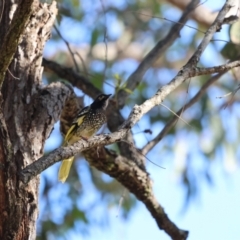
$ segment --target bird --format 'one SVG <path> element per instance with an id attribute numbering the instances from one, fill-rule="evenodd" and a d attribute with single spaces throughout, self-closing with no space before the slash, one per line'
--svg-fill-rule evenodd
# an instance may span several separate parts
<path id="1" fill-rule="evenodd" d="M 76 142 L 81 139 L 87 140 L 95 134 L 107 120 L 105 113 L 105 111 L 108 105 L 110 94 L 99 94 L 96 98 L 91 105 L 85 107 L 78 112 L 70 127 L 65 136 L 63 146 L 68 146 Z M 71 166 L 74 160 L 74 156 L 63 160 L 59 169 L 58 176 L 58 180 L 63 183 L 65 182 L 69 174 Z"/>

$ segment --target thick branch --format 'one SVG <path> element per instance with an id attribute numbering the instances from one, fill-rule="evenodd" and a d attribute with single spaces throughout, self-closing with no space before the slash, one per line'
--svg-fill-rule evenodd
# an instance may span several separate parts
<path id="1" fill-rule="evenodd" d="M 81 140 L 74 144 L 70 146 L 66 147 L 61 147 L 55 150 L 46 156 L 44 156 L 40 158 L 36 161 L 29 165 L 25 168 L 22 171 L 20 175 L 21 180 L 25 183 L 27 183 L 33 178 L 49 167 L 55 163 L 67 158 L 77 155 L 78 153 L 83 151 L 88 150 L 91 148 L 95 148 L 99 146 L 108 145 L 116 142 L 121 141 L 126 134 L 128 129 L 126 127 L 114 133 L 110 134 L 105 134 L 93 137 L 87 141 L 85 140 Z"/>
<path id="2" fill-rule="evenodd" d="M 169 219 L 161 205 L 158 202 L 153 193 L 152 186 L 152 182 L 149 176 L 146 172 L 141 170 L 136 164 L 128 159 L 114 153 L 104 148 L 100 148 L 97 153 L 91 150 L 84 152 L 84 155 L 91 165 L 92 166 L 116 179 L 124 186 L 132 192 L 138 199 L 144 203 L 146 207 L 152 215 L 160 229 L 164 230 L 172 239 L 187 239 L 188 232 L 180 229 Z"/>
<path id="3" fill-rule="evenodd" d="M 127 83 L 126 88 L 130 90 L 134 90 L 142 80 L 143 76 L 146 72 L 153 64 L 163 53 L 176 39 L 176 38 L 180 36 L 180 31 L 184 26 L 184 25 L 188 19 L 189 13 L 196 7 L 199 2 L 199 0 L 192 0 L 190 4 L 189 4 L 179 20 L 178 23 L 174 24 L 173 26 L 165 38 L 159 41 L 156 45 L 146 56 L 142 61 L 138 67 L 130 76 L 127 81 Z M 117 96 L 118 98 L 118 104 L 121 109 L 125 104 L 126 99 L 129 95 L 129 93 L 123 90 L 120 90 Z"/>
<path id="4" fill-rule="evenodd" d="M 173 239 L 186 239 L 188 235 L 188 232 L 177 228 L 177 226 L 169 219 L 161 205 L 157 201 L 153 193 L 152 188 L 151 180 L 146 172 L 142 171 L 135 163 L 121 156 L 117 156 L 113 154 L 108 154 L 108 157 L 102 152 L 107 150 L 99 148 L 98 151 L 98 157 L 95 158 L 87 156 L 91 159 L 91 165 L 115 178 L 132 192 L 140 200 L 144 203 L 156 221 L 160 229 L 162 229 L 168 233 Z M 91 148 L 99 146 L 99 142 L 102 145 L 106 145 L 121 140 L 127 132 L 128 128 L 126 128 L 112 134 L 107 134 L 93 137 L 88 142 L 83 140 L 82 140 L 71 146 L 67 147 L 62 147 L 43 157 L 27 167 L 22 171 L 20 177 L 23 182 L 27 183 L 37 174 L 59 160 L 76 154 L 80 151 L 87 150 Z M 87 155 L 94 151 L 88 151 Z"/>

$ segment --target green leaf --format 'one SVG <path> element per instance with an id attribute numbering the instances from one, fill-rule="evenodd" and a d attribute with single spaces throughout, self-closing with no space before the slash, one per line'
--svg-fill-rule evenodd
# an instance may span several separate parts
<path id="1" fill-rule="evenodd" d="M 99 34 L 99 30 L 98 29 L 94 29 L 92 33 L 91 42 L 90 43 L 93 48 L 94 44 L 95 46 L 98 40 Z"/>

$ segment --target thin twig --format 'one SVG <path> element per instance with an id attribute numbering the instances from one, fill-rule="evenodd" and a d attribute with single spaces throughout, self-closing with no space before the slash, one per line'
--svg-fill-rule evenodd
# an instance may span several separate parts
<path id="1" fill-rule="evenodd" d="M 123 139 L 123 140 L 121 141 L 126 143 L 137 151 L 137 152 L 151 163 L 156 166 L 162 169 L 166 169 L 165 168 L 150 160 L 147 156 L 143 154 L 141 150 L 136 148 L 133 144 L 133 143 L 130 142 Z"/>
<path id="2" fill-rule="evenodd" d="M 168 107 L 162 103 L 159 104 L 161 105 L 172 113 L 179 119 L 181 120 L 186 124 L 191 127 L 193 127 L 181 117 L 181 111 L 177 113 L 176 113 L 173 111 Z M 184 111 L 184 108 L 182 108 L 182 111 Z"/>
<path id="3" fill-rule="evenodd" d="M 55 29 L 57 33 L 64 42 L 66 45 L 69 51 L 75 66 L 77 72 L 80 72 L 80 70 L 75 58 L 74 53 L 71 49 L 70 45 L 69 45 L 68 41 L 66 41 L 56 26 L 57 25 L 54 25 L 54 29 Z"/>
<path id="4" fill-rule="evenodd" d="M 196 9 L 192 12 L 190 17 L 198 23 L 208 28 L 213 22 L 215 19 L 218 13 L 217 12 L 213 12 L 208 8 L 204 6 L 203 5 L 206 1 L 199 3 Z M 181 10 L 184 10 L 186 7 L 188 3 L 188 1 L 170 0 L 168 0 L 168 2 Z"/>
<path id="5" fill-rule="evenodd" d="M 85 76 L 88 76 L 89 74 L 85 63 L 84 60 L 81 55 L 77 52 L 74 54 L 79 58 L 81 62 L 83 67 L 83 71 L 85 74 Z"/>
<path id="6" fill-rule="evenodd" d="M 185 106 L 187 101 L 187 97 L 189 92 L 190 82 L 191 82 L 191 78 L 189 78 L 189 81 L 187 85 L 187 91 L 186 98 L 184 100 L 184 105 L 181 112 L 179 116 L 183 115 L 182 114 L 185 110 Z"/>
<path id="7" fill-rule="evenodd" d="M 105 52 L 105 63 L 104 74 L 104 78 L 105 78 L 107 67 L 108 69 L 108 51 L 107 36 L 107 24 L 106 11 L 103 0 L 100 0 L 101 4 L 104 14 L 104 36 Z"/>
<path id="8" fill-rule="evenodd" d="M 153 18 L 158 19 L 164 20 L 172 23 L 182 25 L 184 28 L 184 26 L 189 28 L 192 29 L 193 29 L 201 33 L 205 34 L 205 32 L 189 25 L 176 21 L 171 20 L 164 17 L 155 16 L 146 14 L 138 11 L 131 11 L 129 12 L 137 13 L 137 14 Z"/>
<path id="9" fill-rule="evenodd" d="M 225 104 L 224 109 L 226 109 L 229 105 L 230 104 L 234 103 L 233 102 L 234 95 L 237 93 L 240 88 L 240 83 L 237 88 L 232 92 L 226 94 L 222 96 L 216 98 L 222 99 L 221 98 L 229 97 L 227 96 L 232 95 L 230 100 Z"/>
<path id="10" fill-rule="evenodd" d="M 175 116 L 170 119 L 161 131 L 155 138 L 145 145 L 142 149 L 142 153 L 145 155 L 151 150 L 163 139 L 176 123 L 178 119 L 178 116 Z M 209 86 L 210 86 L 220 78 L 226 71 L 224 73 L 220 73 L 214 76 L 207 81 L 201 88 L 194 97 L 191 98 L 188 103 L 181 108 L 177 113 L 177 115 L 179 115 L 186 110 L 196 103 L 205 93 Z"/>
<path id="11" fill-rule="evenodd" d="M 53 61 L 48 60 L 44 58 L 43 59 L 42 65 L 44 66 L 45 70 L 50 70 L 57 74 L 58 76 L 67 80 L 72 84 L 80 89 L 86 94 L 93 98 L 94 98 L 102 92 L 96 88 L 90 81 L 89 79 L 82 75 L 78 73 L 71 68 L 64 67 L 57 63 Z"/>
<path id="12" fill-rule="evenodd" d="M 199 1 L 200 0 L 193 0 L 188 6 L 177 23 L 173 25 L 166 37 L 158 42 L 155 46 L 146 56 L 139 65 L 137 69 L 130 75 L 127 81 L 126 88 L 132 91 L 135 89 L 142 80 L 143 77 L 146 72 L 153 64 L 164 52 L 170 46 L 171 46 L 174 41 L 179 37 L 180 31 L 183 27 L 187 20 L 190 13 L 198 5 Z M 117 93 L 118 100 L 118 105 L 121 109 L 125 104 L 126 100 L 129 95 L 129 93 L 123 90 L 122 90 Z M 182 25 L 178 23 L 182 23 L 184 25 Z"/>

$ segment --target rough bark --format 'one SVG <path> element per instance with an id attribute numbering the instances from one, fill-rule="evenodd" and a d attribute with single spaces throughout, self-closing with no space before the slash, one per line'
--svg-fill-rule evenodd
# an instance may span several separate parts
<path id="1" fill-rule="evenodd" d="M 1 44 L 0 47 L 1 56 L 0 61 L 0 85 L 2 85 L 6 71 L 12 59 L 14 51 L 15 52 L 22 35 L 22 33 L 28 21 L 32 11 L 34 0 L 23 0 L 21 1 L 19 0 L 14 2 L 2 1 L 1 8 L 1 15 L 3 13 L 0 35 Z"/>
<path id="2" fill-rule="evenodd" d="M 53 84 L 45 88 L 42 87 L 42 56 L 43 48 L 50 35 L 50 31 L 57 12 L 55 1 L 51 5 L 41 4 L 37 1 L 18 0 L 14 4 L 9 1 L 2 2 L 1 6 L 4 10 L 0 30 L 1 36 L 0 49 L 9 62 L 2 60 L 0 66 L 1 77 L 5 75 L 1 91 L 0 122 L 0 223 L 0 239 L 9 239 L 13 240 L 18 239 L 36 239 L 36 221 L 38 213 L 38 195 L 39 177 L 35 178 L 28 185 L 23 186 L 20 181 L 18 175 L 22 168 L 23 168 L 42 156 L 43 152 L 44 142 L 51 132 L 54 123 L 59 117 L 62 107 L 69 95 L 73 94 L 71 89 L 59 83 Z"/>

